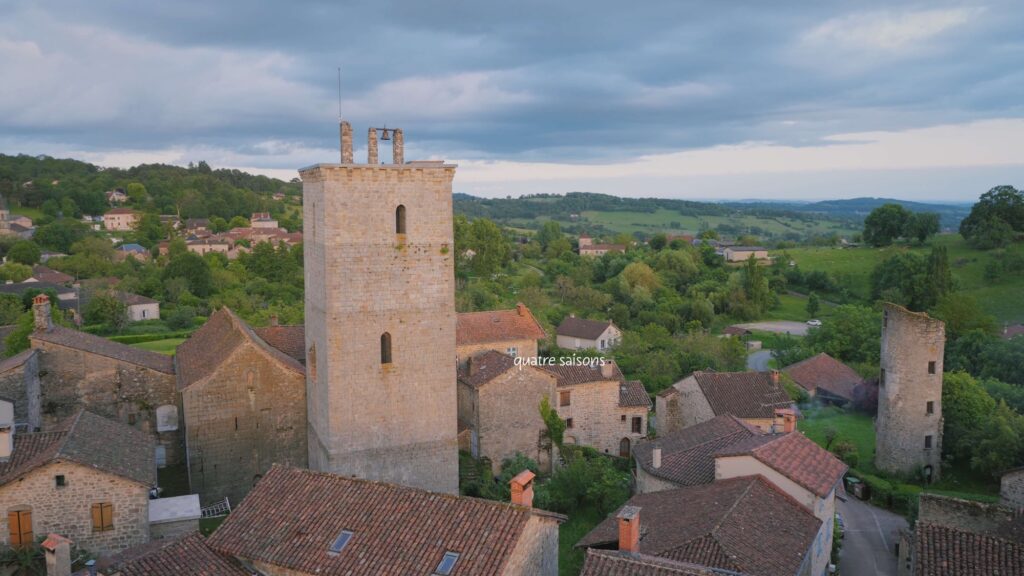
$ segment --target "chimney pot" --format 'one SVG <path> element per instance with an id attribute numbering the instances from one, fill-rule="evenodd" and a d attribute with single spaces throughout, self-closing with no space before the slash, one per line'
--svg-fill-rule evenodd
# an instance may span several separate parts
<path id="1" fill-rule="evenodd" d="M 270 326 L 271 326 L 275 327 L 279 325 L 279 319 L 277 314 L 272 314 L 270 317 Z"/>
<path id="2" fill-rule="evenodd" d="M 619 541 L 618 545 L 619 551 L 631 554 L 639 554 L 640 528 L 640 507 L 626 505 L 617 513 Z"/>
<path id="3" fill-rule="evenodd" d="M 771 381 L 773 385 L 779 385 L 779 380 L 780 376 L 778 370 L 774 369 L 770 371 L 770 375 Z"/>
<path id="4" fill-rule="evenodd" d="M 600 370 L 602 377 L 607 378 L 612 378 L 614 375 L 614 364 L 610 361 L 602 359 L 602 363 L 600 365 Z"/>
<path id="5" fill-rule="evenodd" d="M 53 328 L 51 312 L 51 305 L 48 297 L 44 294 L 40 294 L 34 297 L 33 303 L 34 326 L 36 331 L 49 331 Z"/>
<path id="6" fill-rule="evenodd" d="M 51 532 L 41 546 L 44 550 L 47 576 L 70 576 L 71 572 L 71 563 L 70 550 L 72 541 L 65 537 Z"/>
<path id="7" fill-rule="evenodd" d="M 517 303 L 516 307 L 518 315 L 522 317 L 526 317 L 526 307 L 523 303 L 519 302 L 521 303 Z"/>
<path id="8" fill-rule="evenodd" d="M 796 431 L 796 414 L 794 410 L 787 408 L 775 409 L 775 417 L 776 421 L 773 427 L 774 431 L 779 431 L 780 428 L 783 433 L 790 433 Z"/>
<path id="9" fill-rule="evenodd" d="M 511 503 L 515 505 L 527 507 L 532 507 L 533 494 L 533 481 L 536 475 L 528 469 L 522 471 L 510 480 L 511 496 Z"/>
<path id="10" fill-rule="evenodd" d="M 661 447 L 655 446 L 652 451 L 652 467 L 655 469 L 659 469 L 661 466 L 662 455 L 662 451 Z"/>

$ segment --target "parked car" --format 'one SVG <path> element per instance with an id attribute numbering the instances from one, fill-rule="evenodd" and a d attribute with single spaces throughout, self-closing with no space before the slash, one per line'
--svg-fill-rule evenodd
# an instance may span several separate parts
<path id="1" fill-rule="evenodd" d="M 819 327 L 823 324 L 820 320 L 816 319 L 811 319 L 806 322 L 807 325 L 813 327 Z"/>

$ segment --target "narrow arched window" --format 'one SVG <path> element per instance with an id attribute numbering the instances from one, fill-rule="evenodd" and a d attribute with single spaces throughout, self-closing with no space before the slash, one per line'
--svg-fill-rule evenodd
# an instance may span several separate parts
<path id="1" fill-rule="evenodd" d="M 396 209 L 395 216 L 395 220 L 396 234 L 406 234 L 406 209 L 403 205 L 399 205 Z"/>
<path id="2" fill-rule="evenodd" d="M 385 332 L 380 336 L 380 348 L 381 364 L 388 364 L 392 363 L 392 354 L 391 337 L 389 333 Z"/>

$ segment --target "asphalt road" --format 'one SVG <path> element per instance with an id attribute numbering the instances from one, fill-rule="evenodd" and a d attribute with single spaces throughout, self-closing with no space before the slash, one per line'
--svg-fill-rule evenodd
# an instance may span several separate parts
<path id="1" fill-rule="evenodd" d="M 749 354 L 747 358 L 747 369 L 754 371 L 769 371 L 769 366 L 768 364 L 771 359 L 771 350 L 762 349 Z"/>
<path id="2" fill-rule="evenodd" d="M 733 325 L 738 327 L 750 330 L 755 330 L 803 336 L 807 334 L 809 328 L 805 323 L 792 321 L 766 321 L 760 322 L 739 324 Z"/>
<path id="3" fill-rule="evenodd" d="M 849 495 L 846 502 L 837 500 L 837 510 L 842 515 L 845 525 L 844 540 L 840 555 L 839 573 L 843 576 L 897 576 L 898 559 L 895 554 L 895 546 L 898 539 L 898 531 L 907 527 L 907 522 L 903 517 L 888 511 L 878 508 Z"/>

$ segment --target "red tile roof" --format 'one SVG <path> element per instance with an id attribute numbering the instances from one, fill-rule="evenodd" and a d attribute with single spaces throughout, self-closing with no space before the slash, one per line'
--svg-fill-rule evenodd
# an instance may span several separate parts
<path id="1" fill-rule="evenodd" d="M 141 295 L 116 290 L 110 292 L 113 297 L 127 306 L 153 304 L 159 304 L 159 301 Z"/>
<path id="2" fill-rule="evenodd" d="M 46 266 L 40 264 L 34 266 L 32 272 L 32 277 L 41 282 L 56 284 L 65 284 L 75 281 L 74 277 L 65 273 L 54 270 Z"/>
<path id="3" fill-rule="evenodd" d="M 725 414 L 708 421 L 694 425 L 650 441 L 644 441 L 637 444 L 634 449 L 634 456 L 638 466 L 651 475 L 664 479 L 681 486 L 712 483 L 715 479 L 715 463 L 714 454 L 723 447 L 729 446 L 745 439 L 761 437 L 763 433 L 758 429 L 729 414 Z M 653 468 L 652 453 L 655 447 L 662 448 L 662 462 L 659 468 Z"/>
<path id="4" fill-rule="evenodd" d="M 458 371 L 458 380 L 472 387 L 477 388 L 491 381 L 495 378 L 515 368 L 514 359 L 510 356 L 493 350 L 482 353 L 470 358 L 466 367 L 460 367 Z"/>
<path id="5" fill-rule="evenodd" d="M 792 402 L 780 386 L 772 382 L 770 372 L 722 372 L 696 371 L 693 375 L 715 415 L 732 414 L 743 419 L 766 418 L 774 418 L 774 409 L 791 406 Z"/>
<path id="6" fill-rule="evenodd" d="M 82 410 L 60 423 L 54 431 L 16 434 L 13 455 L 6 461 L 0 463 L 0 486 L 14 481 L 35 469 L 56 460 L 65 460 L 129 479 L 148 487 L 156 485 L 156 467 L 154 457 L 154 442 L 150 435 L 125 425 Z"/>
<path id="7" fill-rule="evenodd" d="M 149 351 L 123 344 L 94 335 L 58 326 L 54 326 L 51 330 L 43 331 L 37 330 L 30 335 L 31 339 L 71 348 L 106 357 L 165 373 L 170 374 L 174 373 L 173 357 L 167 355 Z"/>
<path id="8" fill-rule="evenodd" d="M 955 528 L 918 521 L 914 533 L 914 576 L 945 576 L 954 574 L 958 576 L 1007 576 L 1024 574 L 1024 545 L 992 535 L 974 533 Z"/>
<path id="9" fill-rule="evenodd" d="M 630 498 L 626 505 L 640 507 L 640 554 L 654 556 L 759 576 L 790 576 L 797 573 L 809 558 L 821 523 L 809 510 L 760 476 L 748 476 L 699 485 L 642 494 Z M 618 543 L 617 519 L 612 514 L 577 543 L 578 547 L 607 547 Z"/>
<path id="10" fill-rule="evenodd" d="M 299 573 L 329 575 L 385 575 L 430 574 L 448 551 L 460 553 L 453 575 L 501 574 L 532 515 L 559 521 L 565 517 L 504 503 L 437 493 L 401 486 L 355 479 L 336 475 L 275 465 L 208 540 L 208 545 L 218 552 L 251 561 L 263 562 Z M 333 555 L 328 549 L 343 529 L 352 532 L 352 538 L 341 552 Z"/>
<path id="11" fill-rule="evenodd" d="M 853 400 L 856 388 L 864 383 L 863 378 L 853 369 L 825 353 L 821 353 L 791 365 L 782 370 L 804 389 L 812 392 L 818 389 L 824 390 L 831 395 L 848 400 Z"/>
<path id="12" fill-rule="evenodd" d="M 768 435 L 756 438 L 760 442 L 752 443 L 748 440 L 722 449 L 715 455 L 724 456 L 750 455 L 820 497 L 826 497 L 842 478 L 848 468 L 846 464 L 799 432 L 777 435 Z"/>
<path id="13" fill-rule="evenodd" d="M 604 359 L 605 366 L 611 366 L 611 375 L 606 377 L 602 371 L 602 366 L 576 365 L 572 364 L 549 366 L 542 366 L 541 368 L 555 375 L 558 379 L 558 386 L 569 386 L 594 382 L 610 381 L 623 382 L 624 377 L 614 360 Z"/>
<path id="14" fill-rule="evenodd" d="M 613 323 L 610 321 L 601 321 L 584 319 L 573 316 L 567 316 L 561 323 L 556 330 L 557 335 L 580 338 L 590 340 L 594 340 L 600 337 L 603 332 Z"/>
<path id="15" fill-rule="evenodd" d="M 270 326 L 253 329 L 257 336 L 273 347 L 304 364 L 306 360 L 305 353 L 305 334 L 303 325 L 281 325 L 277 326 Z"/>
<path id="16" fill-rule="evenodd" d="M 516 309 L 461 313 L 457 315 L 456 337 L 458 346 L 513 340 L 540 340 L 546 338 L 546 333 L 530 311 L 525 305 L 519 304 Z"/>
<path id="17" fill-rule="evenodd" d="M 230 356 L 238 347 L 249 344 L 286 368 L 304 374 L 305 370 L 303 366 L 297 359 L 266 343 L 243 321 L 225 306 L 212 314 L 206 323 L 177 348 L 176 359 L 178 374 L 178 389 L 183 390 L 211 376 L 222 363 L 228 360 Z"/>
<path id="18" fill-rule="evenodd" d="M 121 576 L 179 576 L 187 574 L 197 576 L 248 576 L 252 573 L 243 568 L 233 559 L 218 554 L 208 547 L 204 538 L 196 531 L 179 539 L 169 540 L 155 540 L 147 545 L 141 546 L 138 554 L 132 554 L 133 550 L 120 554 L 127 559 L 114 558 L 106 563 Z"/>
<path id="19" fill-rule="evenodd" d="M 716 571 L 690 563 L 684 563 L 648 555 L 622 553 L 617 551 L 601 550 L 591 548 L 587 550 L 580 576 L 722 576 L 721 571 Z"/>
<path id="20" fill-rule="evenodd" d="M 640 381 L 626 381 L 621 383 L 620 382 L 619 407 L 642 407 L 649 408 L 651 405 L 650 397 L 643 385 Z"/>

